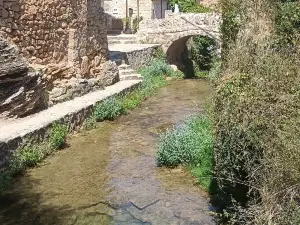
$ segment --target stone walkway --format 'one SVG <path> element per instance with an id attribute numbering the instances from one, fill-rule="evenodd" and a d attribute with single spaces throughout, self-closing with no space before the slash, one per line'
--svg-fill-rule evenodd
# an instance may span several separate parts
<path id="1" fill-rule="evenodd" d="M 151 48 L 161 46 L 160 44 L 112 44 L 108 46 L 110 51 L 130 52 L 134 51 L 143 50 L 149 48 Z"/>
<path id="2" fill-rule="evenodd" d="M 123 80 L 111 86 L 106 87 L 105 90 L 99 90 L 85 95 L 66 102 L 61 103 L 40 112 L 27 117 L 13 120 L 0 120 L 0 168 L 4 161 L 4 152 L 14 150 L 19 144 L 23 142 L 27 135 L 31 136 L 40 136 L 39 131 L 48 127 L 56 121 L 67 121 L 73 130 L 77 127 L 74 126 L 81 126 L 85 118 L 83 117 L 90 115 L 92 110 L 92 106 L 99 102 L 100 102 L 109 97 L 120 93 L 139 84 L 142 80 Z"/>

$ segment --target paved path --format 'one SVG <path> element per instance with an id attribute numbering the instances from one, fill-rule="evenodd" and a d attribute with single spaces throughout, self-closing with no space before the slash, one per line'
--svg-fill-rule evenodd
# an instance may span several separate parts
<path id="1" fill-rule="evenodd" d="M 160 44 L 112 44 L 108 46 L 110 52 L 111 51 L 129 52 L 134 51 L 141 50 L 153 47 L 160 46 Z"/>

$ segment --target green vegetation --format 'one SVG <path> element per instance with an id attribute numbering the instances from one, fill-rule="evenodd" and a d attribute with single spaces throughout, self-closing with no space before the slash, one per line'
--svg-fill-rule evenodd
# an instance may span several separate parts
<path id="1" fill-rule="evenodd" d="M 139 18 L 137 17 L 134 18 L 132 22 L 132 24 L 133 32 L 136 33 L 137 32 L 139 28 L 139 24 L 143 19 L 144 18 L 140 16 Z"/>
<path id="2" fill-rule="evenodd" d="M 166 62 L 167 55 L 165 54 L 162 48 L 163 47 L 158 47 L 154 53 L 154 58 L 155 58 L 162 61 Z"/>
<path id="3" fill-rule="evenodd" d="M 278 3 L 278 8 L 275 21 L 276 21 L 276 28 L 277 40 L 278 44 L 282 46 L 282 47 L 287 46 L 291 47 L 296 45 L 299 38 L 300 28 L 300 5 L 298 1 L 283 1 Z"/>
<path id="4" fill-rule="evenodd" d="M 191 48 L 189 52 L 189 56 L 190 58 L 194 63 L 194 72 L 196 77 L 204 78 L 208 77 L 209 72 L 215 62 L 218 61 L 217 54 L 217 43 L 211 38 L 204 36 L 194 36 L 196 37 L 192 37 L 192 43 Z"/>
<path id="5" fill-rule="evenodd" d="M 67 129 L 65 125 L 58 123 L 54 123 L 50 131 L 49 139 L 43 143 L 27 145 L 22 147 L 12 154 L 8 167 L 4 170 L 0 172 L 0 194 L 6 190 L 12 179 L 14 177 L 23 172 L 26 168 L 35 166 L 43 160 L 47 156 L 56 150 L 60 149 L 65 143 L 66 138 L 67 134 Z"/>
<path id="6" fill-rule="evenodd" d="M 196 64 L 199 71 L 208 71 L 212 68 L 213 61 L 216 56 L 216 51 L 217 47 L 216 42 L 212 39 L 208 37 L 202 36 L 193 37 L 194 46 L 191 49 L 191 53 L 192 59 Z"/>
<path id="7" fill-rule="evenodd" d="M 176 2 L 179 5 L 181 13 L 182 12 L 201 13 L 208 13 L 213 11 L 208 7 L 205 6 L 201 4 L 197 4 L 195 0 L 171 0 L 169 1 L 172 8 L 174 8 Z"/>
<path id="8" fill-rule="evenodd" d="M 160 166 L 174 167 L 181 164 L 188 165 L 194 175 L 199 178 L 199 183 L 207 190 L 209 190 L 212 178 L 212 145 L 213 141 L 212 137 L 211 122 L 209 118 L 204 116 L 197 116 L 189 118 L 183 125 L 174 128 L 161 135 L 159 144 L 157 146 L 157 165 Z"/>
<path id="9" fill-rule="evenodd" d="M 257 2 L 251 1 L 221 0 L 223 16 L 222 33 L 223 39 L 223 59 L 220 78 L 216 82 L 216 87 L 213 106 L 214 152 L 215 172 L 219 189 L 217 202 L 221 203 L 224 210 L 227 224 L 252 224 L 256 225 L 267 224 L 277 225 L 300 224 L 300 188 L 299 184 L 300 180 L 300 120 L 299 113 L 300 105 L 299 90 L 300 74 L 299 70 L 300 62 L 299 40 L 300 34 L 300 16 L 299 3 L 295 1 L 272 1 L 266 0 Z"/>
<path id="10" fill-rule="evenodd" d="M 49 141 L 52 149 L 57 149 L 62 148 L 66 141 L 65 139 L 67 135 L 67 127 L 64 125 L 58 123 L 54 123 L 50 132 L 50 134 Z"/>
<path id="11" fill-rule="evenodd" d="M 100 122 L 106 120 L 114 120 L 116 117 L 125 113 L 125 109 L 120 99 L 118 99 L 114 97 L 107 99 L 100 103 L 95 106 L 94 111 L 94 116 L 97 122 Z"/>
<path id="12" fill-rule="evenodd" d="M 165 79 L 166 75 L 172 75 L 174 72 L 171 67 L 164 62 L 157 59 L 152 61 L 152 62 L 149 66 L 145 66 L 140 69 L 139 72 L 143 77 L 143 83 L 136 89 L 123 97 L 123 104 L 126 110 L 130 110 L 134 108 L 138 105 L 146 98 L 154 94 L 154 93 L 158 88 L 166 85 L 167 83 Z M 172 71 L 167 70 L 169 69 L 170 67 Z"/>
<path id="13" fill-rule="evenodd" d="M 93 114 L 92 116 L 86 119 L 83 126 L 85 130 L 91 130 L 97 128 L 97 121 L 95 116 Z"/>

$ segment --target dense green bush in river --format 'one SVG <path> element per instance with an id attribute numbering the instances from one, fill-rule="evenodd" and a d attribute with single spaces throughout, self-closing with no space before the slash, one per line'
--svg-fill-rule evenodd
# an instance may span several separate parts
<path id="1" fill-rule="evenodd" d="M 183 125 L 174 128 L 161 135 L 160 140 L 157 146 L 157 165 L 160 166 L 174 167 L 182 164 L 187 165 L 191 168 L 193 173 L 198 177 L 201 185 L 208 190 L 209 188 L 212 176 L 212 140 L 211 121 L 206 117 L 202 116 L 190 117 Z"/>

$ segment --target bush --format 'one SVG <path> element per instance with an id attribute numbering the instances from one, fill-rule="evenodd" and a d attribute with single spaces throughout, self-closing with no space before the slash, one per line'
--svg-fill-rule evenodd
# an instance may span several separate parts
<path id="1" fill-rule="evenodd" d="M 118 98 L 114 97 L 107 99 L 100 103 L 95 106 L 94 111 L 94 115 L 97 122 L 100 122 L 106 120 L 114 120 L 116 117 L 125 113 L 125 109 L 122 103 Z"/>
<path id="2" fill-rule="evenodd" d="M 93 114 L 91 117 L 86 119 L 84 123 L 84 128 L 85 130 L 89 130 L 97 128 L 97 123 L 96 125 L 97 121 L 96 118 Z"/>
<path id="3" fill-rule="evenodd" d="M 205 6 L 201 4 L 197 4 L 195 0 L 170 0 L 170 4 L 173 9 L 174 9 L 175 3 L 177 3 L 179 5 L 181 13 L 182 12 L 199 13 L 208 13 L 212 11 L 210 8 Z"/>
<path id="4" fill-rule="evenodd" d="M 212 68 L 214 58 L 216 58 L 216 53 L 217 47 L 216 42 L 212 39 L 208 37 L 202 36 L 195 36 L 197 37 L 193 37 L 193 45 L 191 49 L 191 59 L 196 62 L 197 68 L 201 71 L 208 71 Z"/>
<path id="5" fill-rule="evenodd" d="M 222 36 L 229 37 L 229 48 L 225 52 L 226 63 L 222 62 L 222 70 L 214 98 L 214 151 L 215 171 L 227 208 L 233 224 L 272 224 L 277 225 L 300 224 L 300 207 L 299 203 L 300 195 L 300 128 L 300 122 L 299 111 L 300 107 L 299 88 L 300 77 L 299 66 L 299 52 L 291 52 L 287 55 L 280 45 L 274 48 L 274 40 L 278 40 L 278 34 L 274 19 L 278 13 L 277 2 L 264 0 L 259 2 L 247 1 L 241 1 L 239 7 L 233 8 L 233 14 L 239 11 L 239 17 L 243 26 L 239 28 L 238 33 L 231 36 L 227 34 Z M 232 26 L 225 24 L 223 31 L 227 32 Z M 295 49 L 299 48 L 299 42 L 295 43 Z M 227 3 L 233 0 L 228 1 L 222 0 Z"/>
<path id="6" fill-rule="evenodd" d="M 296 45 L 296 41 L 298 40 L 300 32 L 300 7 L 299 2 L 295 1 L 287 1 L 283 2 L 278 3 L 278 12 L 276 15 L 276 31 L 278 40 L 277 40 L 279 45 L 283 47 L 287 46 L 289 47 L 293 47 Z"/>
<path id="7" fill-rule="evenodd" d="M 155 50 L 154 54 L 154 58 L 155 58 L 161 61 L 166 61 L 167 57 L 167 56 L 164 52 L 162 48 L 163 47 L 159 47 Z"/>
<path id="8" fill-rule="evenodd" d="M 174 167 L 183 164 L 188 165 L 192 168 L 192 172 L 199 178 L 199 181 L 208 191 L 211 180 L 212 162 L 212 140 L 211 123 L 209 119 L 203 116 L 196 116 L 188 119 L 184 124 L 180 126 L 167 131 L 166 133 L 161 135 L 159 143 L 157 146 L 157 165 L 160 166 Z"/>
<path id="9" fill-rule="evenodd" d="M 132 22 L 132 27 L 135 34 L 137 32 L 139 28 L 139 24 L 143 19 L 144 18 L 140 16 L 139 18 L 137 17 L 134 18 Z"/>
<path id="10" fill-rule="evenodd" d="M 154 59 L 149 66 L 142 67 L 140 70 L 141 75 L 146 79 L 157 76 L 166 77 L 176 77 L 178 73 L 175 73 L 175 72 L 170 65 L 165 62 L 164 60 L 158 59 Z"/>
<path id="11" fill-rule="evenodd" d="M 221 75 L 221 69 L 222 61 L 220 60 L 215 60 L 212 67 L 209 72 L 208 74 L 208 78 L 212 84 L 216 85 Z"/>
<path id="12" fill-rule="evenodd" d="M 62 148 L 65 143 L 68 129 L 67 131 L 67 129 L 66 125 L 65 125 L 58 123 L 54 123 L 50 132 L 49 141 L 52 149 L 57 149 Z"/>

